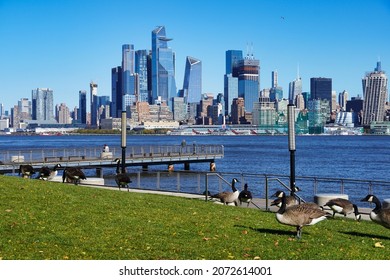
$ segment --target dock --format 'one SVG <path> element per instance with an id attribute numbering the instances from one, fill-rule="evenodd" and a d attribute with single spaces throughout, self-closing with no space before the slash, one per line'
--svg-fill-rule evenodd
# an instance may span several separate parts
<path id="1" fill-rule="evenodd" d="M 106 167 L 112 167 L 116 166 L 115 158 L 122 158 L 122 147 L 110 147 L 109 152 L 104 152 L 101 147 L 79 147 L 81 148 L 47 149 L 15 150 L 0 151 L 0 174 L 13 173 L 18 170 L 21 164 L 29 164 L 38 169 L 43 166 L 50 166 L 59 163 L 63 167 L 77 166 L 81 168 L 90 169 L 96 168 L 97 170 Z M 185 170 L 190 170 L 190 164 L 201 163 L 210 163 L 210 169 L 215 167 L 215 160 L 224 158 L 224 149 L 223 145 L 150 145 L 146 146 L 135 146 L 127 147 L 125 151 L 126 166 L 141 166 L 142 170 L 146 171 L 150 165 L 166 165 L 169 170 L 173 170 L 173 166 L 177 164 L 183 164 Z"/>

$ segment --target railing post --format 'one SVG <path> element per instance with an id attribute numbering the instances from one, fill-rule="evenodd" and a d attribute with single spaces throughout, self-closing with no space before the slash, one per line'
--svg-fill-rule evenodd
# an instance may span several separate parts
<path id="1" fill-rule="evenodd" d="M 157 186 L 156 187 L 158 191 L 160 188 L 160 172 L 157 172 L 157 176 L 156 180 L 157 182 Z"/>
<path id="2" fill-rule="evenodd" d="M 208 200 L 208 173 L 206 173 L 205 182 L 205 199 L 207 203 Z"/>
<path id="3" fill-rule="evenodd" d="M 340 189 L 341 187 L 340 192 L 342 194 L 344 194 L 344 181 L 345 180 L 341 179 L 341 184 Z"/>
<path id="4" fill-rule="evenodd" d="M 180 192 L 180 174 L 178 171 L 177 176 L 177 191 Z"/>
<path id="5" fill-rule="evenodd" d="M 269 196 L 268 191 L 269 186 L 268 185 L 268 178 L 266 174 L 265 177 L 265 197 L 266 207 L 266 211 L 269 211 L 270 210 L 268 206 L 269 205 L 268 201 L 269 203 L 268 199 L 269 201 L 268 196 Z"/>

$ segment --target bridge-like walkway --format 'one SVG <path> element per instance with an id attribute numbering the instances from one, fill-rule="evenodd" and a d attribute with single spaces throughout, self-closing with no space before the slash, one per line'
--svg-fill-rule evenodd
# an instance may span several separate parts
<path id="1" fill-rule="evenodd" d="M 72 166 L 77 166 L 83 168 L 95 168 L 112 167 L 116 165 L 114 158 L 122 158 L 122 147 L 111 147 L 109 152 L 103 152 L 101 147 L 79 147 L 81 148 L 46 149 L 14 150 L 0 151 L 0 174 L 9 173 L 13 173 L 18 169 L 21 164 L 30 164 L 35 168 L 39 168 L 43 166 L 53 166 L 58 163 L 63 167 Z M 222 159 L 224 155 L 224 149 L 223 145 L 155 145 L 151 146 L 132 146 L 126 148 L 126 166 L 141 166 L 145 170 L 151 165 L 163 165 L 172 166 L 175 164 L 183 164 L 186 170 L 190 170 L 190 164 L 194 163 L 209 162 L 210 166 L 218 159 Z"/>

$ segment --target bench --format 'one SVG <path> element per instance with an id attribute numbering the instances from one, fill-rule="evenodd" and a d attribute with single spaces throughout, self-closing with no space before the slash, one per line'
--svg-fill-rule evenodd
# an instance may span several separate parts
<path id="1" fill-rule="evenodd" d="M 63 157 L 62 156 L 56 157 L 58 156 L 49 156 L 51 157 L 47 156 L 49 157 L 44 157 L 44 161 L 46 162 L 61 161 L 63 160 Z"/>
<path id="2" fill-rule="evenodd" d="M 85 160 L 85 156 L 83 155 L 70 155 L 72 156 L 68 156 L 68 160 L 74 160 L 76 159 L 81 160 Z"/>

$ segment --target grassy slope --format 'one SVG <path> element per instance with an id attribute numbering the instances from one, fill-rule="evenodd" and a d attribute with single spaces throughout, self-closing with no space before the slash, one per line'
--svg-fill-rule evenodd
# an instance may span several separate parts
<path id="1" fill-rule="evenodd" d="M 146 194 L 131 193 L 89 188 L 64 184 L 0 176 L 0 259 L 174 259 L 364 259 L 390 259 L 390 230 L 366 221 L 359 222 L 340 218 L 332 219 L 304 229 L 301 242 L 294 239 L 295 229 L 278 223 L 275 218 L 275 214 L 252 209 L 223 206 L 192 199 Z"/>

